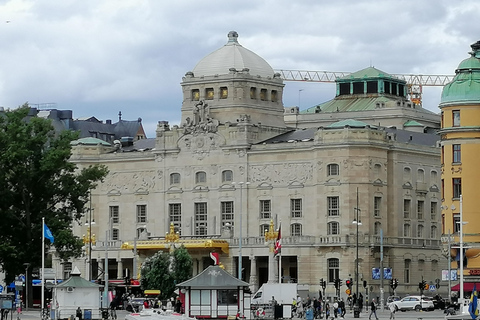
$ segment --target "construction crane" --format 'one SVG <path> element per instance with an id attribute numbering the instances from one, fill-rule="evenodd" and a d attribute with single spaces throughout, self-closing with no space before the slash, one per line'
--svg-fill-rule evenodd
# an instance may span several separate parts
<path id="1" fill-rule="evenodd" d="M 418 105 L 422 105 L 422 94 L 424 86 L 443 86 L 452 81 L 455 75 L 426 75 L 404 74 L 390 74 L 399 79 L 406 81 L 408 90 L 408 99 Z M 335 82 L 336 79 L 348 76 L 352 72 L 341 72 L 319 71 L 291 70 L 275 70 L 276 73 L 280 73 L 281 77 L 286 81 L 320 82 Z"/>

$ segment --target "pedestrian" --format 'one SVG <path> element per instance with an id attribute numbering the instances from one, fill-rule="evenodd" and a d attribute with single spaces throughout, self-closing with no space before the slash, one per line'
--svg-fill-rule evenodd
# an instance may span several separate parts
<path id="1" fill-rule="evenodd" d="M 343 319 L 346 313 L 346 310 L 345 301 L 341 298 L 339 303 L 339 307 L 340 315 Z"/>
<path id="2" fill-rule="evenodd" d="M 76 317 L 78 320 L 82 320 L 82 311 L 80 307 L 78 307 L 76 311 Z"/>
<path id="3" fill-rule="evenodd" d="M 181 313 L 182 303 L 179 297 L 178 297 L 175 304 L 175 312 L 177 313 Z"/>
<path id="4" fill-rule="evenodd" d="M 378 318 L 376 314 L 376 308 L 375 299 L 372 299 L 370 306 L 370 310 L 371 310 L 369 317 L 370 320 L 371 320 L 372 315 L 375 315 L 375 319 L 378 320 Z"/>
<path id="5" fill-rule="evenodd" d="M 334 317 L 337 318 L 338 312 L 338 308 L 339 306 L 337 300 L 335 300 L 333 304 L 333 307 Z"/>
<path id="6" fill-rule="evenodd" d="M 392 301 L 389 305 L 390 315 L 390 320 L 393 319 L 395 319 L 395 314 L 396 310 L 395 305 Z"/>
<path id="7" fill-rule="evenodd" d="M 358 299 L 358 304 L 360 313 L 361 312 L 363 311 L 363 297 L 362 293 L 360 293 Z"/>

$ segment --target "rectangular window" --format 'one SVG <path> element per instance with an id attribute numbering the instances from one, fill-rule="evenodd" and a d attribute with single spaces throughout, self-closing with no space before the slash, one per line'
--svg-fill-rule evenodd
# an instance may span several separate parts
<path id="1" fill-rule="evenodd" d="M 278 94 L 276 90 L 272 90 L 271 93 L 271 101 L 273 102 L 277 102 L 278 98 L 278 96 L 277 98 Z"/>
<path id="2" fill-rule="evenodd" d="M 329 283 L 333 283 L 335 279 L 339 279 L 339 259 L 333 258 L 331 258 L 327 260 L 328 266 L 328 281 Z"/>
<path id="3" fill-rule="evenodd" d="M 381 202 L 382 198 L 380 197 L 374 197 L 374 216 L 376 217 L 380 217 L 381 215 Z"/>
<path id="4" fill-rule="evenodd" d="M 147 206 L 145 205 L 137 205 L 136 220 L 137 223 L 146 223 L 147 221 Z"/>
<path id="5" fill-rule="evenodd" d="M 260 100 L 262 101 L 266 101 L 267 99 L 267 90 L 265 89 L 261 89 L 260 94 Z"/>
<path id="6" fill-rule="evenodd" d="M 460 125 L 460 110 L 453 110 L 452 113 L 452 119 L 453 127 L 459 127 Z"/>
<path id="7" fill-rule="evenodd" d="M 233 231 L 234 221 L 234 202 L 232 201 L 224 201 L 226 202 L 221 202 L 221 223 L 222 227 L 224 227 L 229 226 Z"/>
<path id="8" fill-rule="evenodd" d="M 461 163 L 461 145 L 459 144 L 454 144 L 453 146 L 452 144 L 453 160 L 452 158 L 453 163 Z"/>
<path id="9" fill-rule="evenodd" d="M 417 200 L 417 219 L 422 220 L 424 219 L 424 201 L 419 200 L 418 202 Z"/>
<path id="10" fill-rule="evenodd" d="M 406 261 L 405 259 L 404 270 L 404 282 L 406 283 L 410 283 L 410 270 L 411 260 L 407 259 Z"/>
<path id="11" fill-rule="evenodd" d="M 194 89 L 193 91 L 192 89 L 192 100 L 195 101 L 199 101 L 200 99 L 200 93 L 198 89 Z"/>
<path id="12" fill-rule="evenodd" d="M 291 236 L 301 236 L 302 234 L 302 225 L 300 224 L 292 224 L 291 227 Z"/>
<path id="13" fill-rule="evenodd" d="M 213 100 L 214 98 L 214 89 L 212 88 L 207 88 L 206 91 L 206 100 Z"/>
<path id="14" fill-rule="evenodd" d="M 253 99 L 257 99 L 256 94 L 257 96 L 256 89 L 255 87 L 251 87 L 250 90 L 250 98 Z"/>
<path id="15" fill-rule="evenodd" d="M 260 218 L 263 219 L 267 219 L 271 218 L 271 201 L 269 200 L 260 200 Z"/>
<path id="16" fill-rule="evenodd" d="M 291 217 L 294 218 L 301 218 L 302 216 L 302 199 L 291 199 Z"/>
<path id="17" fill-rule="evenodd" d="M 237 305 L 238 301 L 237 297 L 238 293 L 237 290 L 229 290 L 225 289 L 221 290 L 217 289 L 216 291 L 218 296 L 218 306 Z"/>
<path id="18" fill-rule="evenodd" d="M 179 203 L 171 203 L 173 204 L 169 204 L 169 219 L 170 223 L 173 223 L 176 231 L 181 235 L 181 204 Z"/>
<path id="19" fill-rule="evenodd" d="M 119 229 L 115 228 L 113 228 L 112 231 L 111 240 L 120 240 L 119 231 Z"/>
<path id="20" fill-rule="evenodd" d="M 434 221 L 438 218 L 436 217 L 437 215 L 437 202 L 431 202 L 430 209 L 431 217 L 430 217 L 432 221 Z"/>
<path id="21" fill-rule="evenodd" d="M 112 218 L 112 223 L 119 223 L 119 206 L 110 206 L 109 209 L 109 217 Z"/>
<path id="22" fill-rule="evenodd" d="M 207 203 L 203 202 L 201 203 L 195 203 L 194 205 L 195 215 L 194 213 L 195 219 L 195 235 L 207 235 Z"/>
<path id="23" fill-rule="evenodd" d="M 221 87 L 220 90 L 220 99 L 227 99 L 228 95 L 228 88 L 226 87 Z"/>
<path id="24" fill-rule="evenodd" d="M 454 214 L 453 218 L 454 232 L 456 233 L 460 231 L 460 215 L 457 213 L 458 214 Z"/>
<path id="25" fill-rule="evenodd" d="M 461 178 L 453 178 L 453 198 L 460 198 L 461 192 Z"/>
<path id="26" fill-rule="evenodd" d="M 339 198 L 338 196 L 334 196 L 332 197 L 327 197 L 327 210 L 328 216 L 339 216 Z"/>
<path id="27" fill-rule="evenodd" d="M 410 219 L 411 205 L 411 200 L 409 199 L 404 199 L 403 211 L 404 219 Z"/>

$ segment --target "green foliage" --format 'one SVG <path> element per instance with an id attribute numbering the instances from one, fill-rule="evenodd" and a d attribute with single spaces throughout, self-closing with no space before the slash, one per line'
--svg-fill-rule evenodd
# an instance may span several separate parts
<path id="1" fill-rule="evenodd" d="M 161 291 L 161 300 L 167 299 L 173 296 L 176 285 L 191 278 L 193 269 L 193 262 L 191 257 L 185 247 L 181 246 L 172 253 L 162 252 L 158 252 L 151 257 L 146 259 L 141 268 L 141 286 L 143 290 L 153 289 L 157 289 Z"/>
<path id="2" fill-rule="evenodd" d="M 78 138 L 78 134 L 71 131 L 65 131 L 56 134 L 50 120 L 36 117 L 31 114 L 31 110 L 26 103 L 20 108 L 0 114 L 0 200 L 0 229 L 0 264 L 6 272 L 6 283 L 10 282 L 16 274 L 25 272 L 23 263 L 29 262 L 32 269 L 41 266 L 42 216 L 55 237 L 54 246 L 61 258 L 65 260 L 71 257 L 77 257 L 81 254 L 82 240 L 72 234 L 71 226 L 85 214 L 89 190 L 95 188 L 97 182 L 102 180 L 109 171 L 103 166 L 94 166 L 80 169 L 69 160 L 71 153 L 71 141 Z M 46 246 L 50 241 L 45 240 Z"/>

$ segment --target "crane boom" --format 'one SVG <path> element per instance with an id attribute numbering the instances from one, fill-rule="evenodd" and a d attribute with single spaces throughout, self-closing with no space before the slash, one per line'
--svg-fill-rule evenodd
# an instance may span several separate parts
<path id="1" fill-rule="evenodd" d="M 406 81 L 409 99 L 416 104 L 421 105 L 422 103 L 422 98 L 423 86 L 443 86 L 452 81 L 455 75 L 426 75 L 404 74 L 393 74 L 391 75 L 397 78 Z M 274 71 L 280 74 L 285 81 L 295 81 L 318 82 L 335 82 L 336 79 L 348 76 L 352 72 L 313 71 L 301 70 L 285 70 L 281 69 Z"/>

